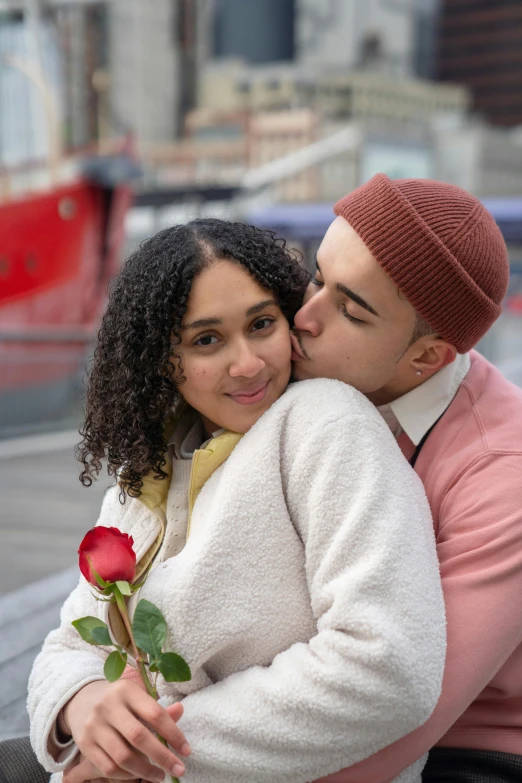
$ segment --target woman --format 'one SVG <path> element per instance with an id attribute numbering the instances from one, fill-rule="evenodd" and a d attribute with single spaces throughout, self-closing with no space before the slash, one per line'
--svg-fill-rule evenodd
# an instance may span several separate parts
<path id="1" fill-rule="evenodd" d="M 131 678 L 110 685 L 103 679 L 104 650 L 84 644 L 69 623 L 86 613 L 103 615 L 107 605 L 95 602 L 84 579 L 64 604 L 60 628 L 49 635 L 32 671 L 29 694 L 33 746 L 47 770 L 62 771 L 79 748 L 87 760 L 65 777 L 73 783 L 98 776 L 162 781 L 165 772 L 199 783 L 286 781 L 305 783 L 355 763 L 416 728 L 429 717 L 439 695 L 445 648 L 444 614 L 430 514 L 423 490 L 376 410 L 361 394 L 339 382 L 321 379 L 288 386 L 292 345 L 289 325 L 301 301 L 308 277 L 279 239 L 248 226 L 209 219 L 165 230 L 144 244 L 128 261 L 113 290 L 100 334 L 92 373 L 81 450 L 84 483 L 89 483 L 105 458 L 118 483 L 107 493 L 98 524 L 117 527 L 133 536 L 141 571 L 154 559 L 153 569 L 136 597 L 149 599 L 165 613 L 169 628 L 168 648 L 183 654 L 194 674 L 190 683 L 159 683 L 160 703 L 156 704 Z M 164 748 L 143 723 L 162 732 L 178 755 Z"/>

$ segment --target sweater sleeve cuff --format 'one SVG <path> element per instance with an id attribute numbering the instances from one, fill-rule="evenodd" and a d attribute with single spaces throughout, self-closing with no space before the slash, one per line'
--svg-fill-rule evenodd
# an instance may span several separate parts
<path id="1" fill-rule="evenodd" d="M 53 760 L 55 765 L 60 765 L 61 769 L 66 767 L 74 758 L 78 752 L 78 748 L 72 737 L 66 742 L 61 741 L 57 729 L 55 721 L 49 733 L 48 740 L 49 749 L 53 751 Z"/>
<path id="2" fill-rule="evenodd" d="M 92 676 L 81 682 L 64 694 L 52 712 L 40 740 L 41 758 L 40 762 L 49 772 L 60 772 L 64 770 L 74 758 L 79 750 L 72 736 L 70 741 L 64 742 L 62 737 L 60 741 L 57 725 L 58 716 L 62 709 L 73 696 L 83 687 L 91 682 L 101 680 L 105 677 L 96 676 Z M 49 751 L 49 747 L 54 744 L 59 756 L 55 758 Z"/>
<path id="3" fill-rule="evenodd" d="M 70 729 L 65 719 L 64 710 L 65 712 L 65 707 L 63 707 L 58 714 L 54 728 L 54 732 L 56 736 L 57 744 L 63 745 L 65 747 L 70 743 L 72 736 Z"/>

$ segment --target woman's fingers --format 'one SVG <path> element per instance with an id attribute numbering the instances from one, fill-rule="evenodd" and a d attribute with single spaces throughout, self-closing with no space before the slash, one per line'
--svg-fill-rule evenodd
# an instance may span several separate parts
<path id="1" fill-rule="evenodd" d="M 169 774 L 179 777 L 184 771 L 184 764 L 173 752 L 159 741 L 146 727 L 149 726 L 162 737 L 175 751 L 183 756 L 189 756 L 191 751 L 183 733 L 178 727 L 174 718 L 150 696 L 136 688 L 132 694 L 132 701 L 126 704 L 139 720 L 122 733 L 126 740 Z M 179 709 L 174 710 L 174 715 L 183 711 Z M 148 726 L 145 726 L 139 721 L 143 721 Z"/>
<path id="2" fill-rule="evenodd" d="M 108 780 L 100 778 L 101 772 L 92 762 L 85 758 L 81 757 L 80 753 L 81 760 L 66 769 L 63 774 L 63 783 L 94 783 L 94 781 L 101 780 L 105 782 Z"/>
<path id="3" fill-rule="evenodd" d="M 79 764 L 69 769 L 63 773 L 63 783 L 91 783 L 96 780 L 100 780 L 100 772 L 88 759 L 83 759 Z"/>
<path id="4" fill-rule="evenodd" d="M 181 758 L 155 736 L 156 731 L 180 755 L 190 755 L 190 749 L 183 734 L 176 724 L 184 711 L 180 704 L 173 705 L 167 710 L 162 707 L 138 685 L 130 681 L 121 681 L 104 687 L 94 688 L 95 684 L 87 685 L 71 700 L 69 712 L 72 733 L 80 749 L 96 770 L 87 773 L 87 766 L 82 762 L 67 773 L 64 783 L 80 783 L 102 777 L 117 780 L 141 779 L 153 783 L 163 783 L 165 774 L 181 777 L 185 770 Z"/>
<path id="5" fill-rule="evenodd" d="M 183 715 L 183 706 L 181 702 L 177 702 L 172 705 L 166 706 L 166 710 L 171 718 L 177 723 Z"/>
<path id="6" fill-rule="evenodd" d="M 168 775 L 179 777 L 184 774 L 184 763 L 154 735 L 153 730 L 158 730 L 162 737 L 164 737 L 165 724 L 149 711 L 146 716 L 139 712 L 139 705 L 133 704 L 134 716 L 128 711 L 119 716 L 118 725 L 122 735 L 130 747 L 142 754 L 154 764 L 161 768 Z M 155 729 L 153 722 L 163 727 L 160 729 Z M 172 720 L 164 710 L 168 721 Z M 115 753 L 111 749 L 111 754 L 115 759 Z"/>
<path id="7" fill-rule="evenodd" d="M 101 768 L 88 759 L 84 758 L 76 765 L 67 769 L 63 775 L 63 783 L 107 783 L 110 781 L 120 781 L 124 780 L 128 783 L 163 783 L 164 779 L 163 773 L 155 767 L 154 777 L 137 777 L 121 770 L 108 776 L 106 770 L 111 769 L 111 759 L 104 753 L 99 751 L 96 755 Z"/>
<path id="8" fill-rule="evenodd" d="M 140 751 L 135 744 L 130 742 L 133 732 L 133 724 L 137 723 L 144 731 L 152 737 L 151 733 L 146 727 L 142 726 L 126 711 L 122 710 L 115 714 L 115 722 L 119 730 L 106 729 L 97 738 L 97 746 L 106 757 L 99 760 L 94 755 L 95 750 L 91 756 L 94 763 L 106 778 L 128 780 L 136 778 L 143 779 L 152 783 L 163 783 L 164 777 L 164 771 L 153 764 Z"/>

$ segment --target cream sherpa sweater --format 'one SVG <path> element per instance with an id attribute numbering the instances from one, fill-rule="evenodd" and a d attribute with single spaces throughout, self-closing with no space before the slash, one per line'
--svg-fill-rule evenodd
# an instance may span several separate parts
<path id="1" fill-rule="evenodd" d="M 180 723 L 193 749 L 184 778 L 185 783 L 305 783 L 358 762 L 421 725 L 430 716 L 440 692 L 445 652 L 445 620 L 431 516 L 420 480 L 408 466 L 378 411 L 358 392 L 338 382 L 322 379 L 293 384 L 238 444 L 232 454 L 204 485 L 194 508 L 188 542 L 178 556 L 156 564 L 140 594 L 158 605 L 169 624 L 168 647 L 186 657 L 194 674 L 191 682 L 177 685 L 159 681 L 162 704 L 184 699 L 184 715 Z M 33 746 L 46 769 L 62 771 L 75 749 L 57 763 L 47 753 L 47 738 L 60 708 L 86 683 L 103 677 L 104 651 L 83 643 L 70 621 L 87 614 L 104 614 L 107 605 L 94 601 L 83 578 L 63 607 L 60 628 L 50 633 L 31 673 L 28 702 Z M 120 506 L 116 487 L 107 494 L 98 524 L 117 526 L 133 535 L 138 558 L 156 536 L 159 524 L 152 512 L 136 499 Z"/>

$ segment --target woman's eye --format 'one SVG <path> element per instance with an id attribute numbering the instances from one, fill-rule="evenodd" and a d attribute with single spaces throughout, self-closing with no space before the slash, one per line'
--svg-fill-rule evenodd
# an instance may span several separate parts
<path id="1" fill-rule="evenodd" d="M 343 303 L 342 308 L 342 310 L 343 316 L 353 323 L 358 324 L 365 324 L 366 322 L 360 319 L 356 318 L 349 313 L 345 305 Z"/>
<path id="2" fill-rule="evenodd" d="M 255 321 L 252 327 L 254 331 L 260 331 L 268 328 L 274 323 L 274 319 L 270 318 L 262 318 Z"/>
<path id="3" fill-rule="evenodd" d="M 204 347 L 208 347 L 208 346 L 217 344 L 218 338 L 214 335 L 204 335 L 196 340 L 193 345 Z"/>
<path id="4" fill-rule="evenodd" d="M 314 276 L 311 280 L 311 284 L 315 285 L 316 286 L 322 286 L 323 284 L 323 282 L 319 280 L 318 280 L 316 276 Z"/>

